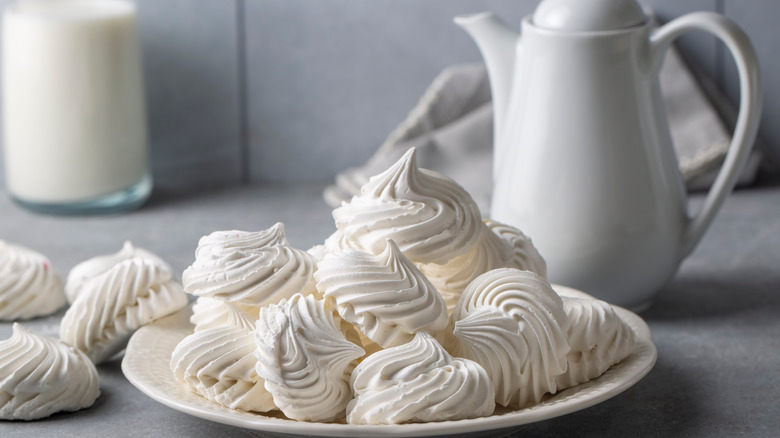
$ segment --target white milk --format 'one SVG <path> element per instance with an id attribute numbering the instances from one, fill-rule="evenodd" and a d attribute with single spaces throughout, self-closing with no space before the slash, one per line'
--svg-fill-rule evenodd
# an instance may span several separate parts
<path id="1" fill-rule="evenodd" d="M 3 88 L 6 182 L 11 195 L 19 200 L 33 203 L 60 204 L 87 202 L 125 190 L 148 178 L 145 108 L 135 9 L 133 4 L 117 0 L 25 0 L 10 5 L 3 15 Z"/>

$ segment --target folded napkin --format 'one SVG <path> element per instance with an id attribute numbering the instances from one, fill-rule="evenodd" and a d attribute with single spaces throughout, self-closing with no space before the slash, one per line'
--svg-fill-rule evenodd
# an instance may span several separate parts
<path id="1" fill-rule="evenodd" d="M 489 82 L 484 64 L 450 66 L 439 74 L 407 117 L 390 135 L 364 166 L 348 169 L 337 175 L 335 183 L 324 190 L 324 199 L 330 206 L 335 207 L 350 199 L 370 177 L 384 170 L 397 160 L 411 147 L 416 147 L 420 166 L 440 172 L 454 179 L 469 191 L 484 213 L 489 210 L 492 181 L 493 114 Z M 671 47 L 660 72 L 661 89 L 669 120 L 670 129 L 682 174 L 689 189 L 703 189 L 711 184 L 729 146 L 730 134 L 710 101 L 726 102 L 722 95 L 711 96 L 719 90 L 712 88 L 705 93 L 676 50 Z M 759 159 L 757 151 L 740 179 L 743 184 L 751 182 L 756 173 Z"/>

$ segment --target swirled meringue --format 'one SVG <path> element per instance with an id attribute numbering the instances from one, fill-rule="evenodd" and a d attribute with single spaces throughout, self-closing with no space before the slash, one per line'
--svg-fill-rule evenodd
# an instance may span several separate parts
<path id="1" fill-rule="evenodd" d="M 255 232 L 236 230 L 216 231 L 200 239 L 196 251 L 196 258 L 219 258 L 238 250 L 245 251 L 261 250 L 268 247 L 279 245 L 289 245 L 285 232 L 283 223 L 279 222 L 267 229 Z"/>
<path id="2" fill-rule="evenodd" d="M 52 314 L 64 305 L 66 301 L 60 276 L 52 269 L 49 261 L 41 254 L 26 248 L 0 241 L 0 321 L 8 321 L 25 319 Z"/>
<path id="3" fill-rule="evenodd" d="M 33 333 L 14 322 L 12 336 L 8 339 L 0 342 L 0 420 L 33 420 L 47 417 L 59 411 L 75 411 L 90 407 L 100 394 L 97 371 L 93 363 L 80 351 L 51 337 Z"/>
<path id="4" fill-rule="evenodd" d="M 417 332 L 424 331 L 434 334 L 447 327 L 448 315 L 443 298 L 415 265 L 408 260 L 393 241 L 388 240 L 383 252 L 377 256 L 359 251 L 347 251 L 330 255 L 320 262 L 315 277 L 318 289 L 326 296 L 336 300 L 336 308 L 342 318 L 353 324 L 370 339 L 385 348 L 409 342 Z"/>
<path id="5" fill-rule="evenodd" d="M 84 289 L 84 284 L 106 272 L 123 261 L 135 258 L 142 258 L 149 259 L 154 263 L 160 266 L 165 267 L 168 271 L 172 271 L 169 265 L 156 255 L 146 250 L 134 246 L 130 241 L 126 241 L 120 251 L 116 253 L 94 257 L 80 263 L 73 267 L 68 275 L 65 287 L 65 293 L 69 303 L 73 303 L 80 290 Z"/>
<path id="6" fill-rule="evenodd" d="M 257 233 L 238 231 L 219 231 L 201 238 L 196 253 L 196 261 L 183 272 L 183 283 L 186 291 L 196 296 L 216 298 L 228 302 L 258 307 L 287 298 L 297 293 L 307 294 L 316 292 L 312 275 L 316 267 L 316 258 L 304 251 L 296 249 L 286 244 L 281 223 L 277 223 L 273 228 Z"/>
<path id="7" fill-rule="evenodd" d="M 558 390 L 580 384 L 599 376 L 612 366 L 629 356 L 634 351 L 635 339 L 635 332 L 626 324 L 609 304 L 600 300 L 591 300 L 563 297 L 564 308 L 568 316 L 568 324 L 566 331 L 571 347 L 570 351 L 566 356 L 568 364 L 567 372 L 557 377 Z"/>
<path id="8" fill-rule="evenodd" d="M 333 215 L 337 227 L 351 242 L 367 252 L 378 254 L 384 249 L 386 240 L 390 239 L 396 242 L 406 256 L 415 263 L 444 263 L 470 250 L 478 240 L 483 229 L 480 212 L 476 204 L 468 193 L 454 181 L 438 173 L 417 167 L 415 148 L 411 148 L 401 159 L 386 171 L 373 177 L 361 189 L 360 194 L 353 197 L 351 201 L 334 210 Z"/>
<path id="9" fill-rule="evenodd" d="M 521 408 L 531 403 L 538 403 L 544 394 L 557 392 L 556 378 L 566 371 L 566 355 L 570 349 L 565 330 L 567 319 L 562 300 L 543 278 L 531 272 L 508 268 L 486 272 L 467 287 L 453 313 L 454 335 L 458 341 L 454 348 L 453 355 L 471 359 L 481 364 L 487 371 L 495 385 L 496 402 L 503 406 Z"/>
<path id="10" fill-rule="evenodd" d="M 509 266 L 512 256 L 512 250 L 508 243 L 487 229 L 477 243 L 471 250 L 451 260 L 445 264 L 418 264 L 420 270 L 431 282 L 442 295 L 447 306 L 449 314 L 453 311 L 463 291 L 474 279 L 486 272 L 491 270 Z"/>
<path id="11" fill-rule="evenodd" d="M 184 338 L 173 351 L 170 362 L 170 367 L 176 379 L 194 390 L 205 398 L 228 408 L 254 412 L 265 412 L 275 409 L 271 394 L 264 388 L 264 382 L 256 373 L 255 343 L 253 334 L 254 322 L 247 315 L 228 303 L 219 302 L 227 314 L 223 325 L 202 329 Z"/>
<path id="12" fill-rule="evenodd" d="M 102 362 L 121 350 L 135 330 L 145 324 L 177 311 L 187 305 L 188 299 L 180 284 L 172 280 L 169 268 L 153 259 L 135 257 L 120 262 L 102 274 L 83 284 L 82 289 L 62 319 L 60 327 L 60 338 L 84 352 L 96 363 Z"/>
<path id="13" fill-rule="evenodd" d="M 347 422 L 351 424 L 388 424 L 452 420 L 481 417 L 491 415 L 495 407 L 494 389 L 486 370 L 476 362 L 462 358 L 454 358 L 427 333 L 419 332 L 409 343 L 380 351 L 366 358 L 354 369 L 351 380 L 355 396 L 348 406 Z"/>
<path id="14" fill-rule="evenodd" d="M 515 227 L 490 220 L 485 221 L 488 228 L 507 242 L 512 246 L 512 259 L 504 265 L 508 267 L 524 270 L 531 271 L 545 278 L 547 277 L 547 270 L 545 261 L 533 244 L 530 238 L 521 231 Z"/>
<path id="15" fill-rule="evenodd" d="M 265 387 L 273 396 L 274 402 L 287 417 L 297 420 L 314 421 L 329 421 L 341 418 L 345 415 L 345 407 L 353 396 L 349 384 L 350 373 L 358 359 L 364 355 L 364 350 L 353 342 L 359 342 L 355 330 L 337 316 L 331 306 L 331 300 L 318 300 L 313 296 L 296 294 L 288 300 L 284 300 L 279 304 L 261 308 L 255 332 L 257 363 L 257 374 L 265 380 Z"/>

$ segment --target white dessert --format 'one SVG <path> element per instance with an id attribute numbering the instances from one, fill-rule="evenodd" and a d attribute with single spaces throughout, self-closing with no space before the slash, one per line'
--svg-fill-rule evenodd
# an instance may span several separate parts
<path id="1" fill-rule="evenodd" d="M 571 349 L 567 356 L 567 372 L 557 377 L 557 383 L 559 390 L 580 384 L 600 376 L 612 366 L 629 356 L 634 349 L 636 333 L 621 319 L 610 305 L 603 301 L 597 300 L 563 297 L 564 307 L 568 317 L 568 324 L 566 330 Z"/>
<path id="2" fill-rule="evenodd" d="M 66 302 L 61 278 L 52 268 L 51 264 L 45 256 L 29 249 L 0 240 L 0 321 L 10 321 L 27 319 L 52 314 L 62 307 Z"/>
<path id="3" fill-rule="evenodd" d="M 93 279 L 84 283 L 77 294 L 75 300 L 62 318 L 60 329 L 60 338 L 86 353 L 96 364 L 106 360 L 123 349 L 127 341 L 134 331 L 143 325 L 177 311 L 187 305 L 188 299 L 181 285 L 174 281 L 169 267 L 152 258 L 134 257 L 120 262 Z"/>
<path id="4" fill-rule="evenodd" d="M 406 258 L 392 240 L 388 240 L 382 254 L 375 255 L 352 250 L 331 254 L 318 263 L 318 269 L 315 275 L 318 289 L 328 298 L 334 298 L 339 315 L 348 322 L 353 324 L 370 339 L 385 348 L 409 342 L 417 332 L 424 331 L 435 335 L 447 326 L 448 316 L 444 300 L 434 287 L 411 261 Z"/>
<path id="5" fill-rule="evenodd" d="M 409 259 L 413 261 L 441 293 L 451 312 L 466 286 L 478 276 L 490 270 L 507 267 L 533 271 L 546 277 L 546 266 L 529 239 L 517 229 L 493 222 L 484 223 L 478 208 L 468 193 L 454 181 L 444 176 L 416 167 L 416 149 L 412 148 L 388 170 L 372 178 L 350 202 L 335 210 L 333 214 L 338 230 L 321 245 L 309 250 L 320 260 L 327 254 L 353 248 L 376 254 L 383 249 L 383 238 L 393 239 Z"/>
<path id="6" fill-rule="evenodd" d="M 546 393 L 555 393 L 558 387 L 555 379 L 567 370 L 566 356 L 570 349 L 566 329 L 568 320 L 562 301 L 545 279 L 531 272 L 507 268 L 487 272 L 475 280 L 464 292 L 452 316 L 454 324 L 454 335 L 457 340 L 452 353 L 456 356 L 469 358 L 481 364 L 487 371 L 495 386 L 496 402 L 503 406 L 522 408 L 530 404 L 539 402 Z"/>
<path id="7" fill-rule="evenodd" d="M 134 246 L 130 241 L 126 241 L 120 251 L 116 253 L 94 257 L 78 264 L 72 268 L 68 275 L 65 287 L 65 293 L 69 303 L 73 303 L 84 284 L 108 271 L 123 261 L 136 258 L 149 259 L 154 263 L 165 267 L 169 271 L 173 270 L 161 258 L 147 250 L 140 248 Z"/>
<path id="8" fill-rule="evenodd" d="M 509 267 L 512 260 L 512 249 L 509 244 L 500 237 L 486 229 L 477 243 L 471 250 L 451 260 L 445 264 L 420 264 L 419 267 L 422 272 L 431 282 L 442 295 L 447 306 L 448 312 L 452 313 L 462 293 L 469 284 L 480 275 L 488 271 L 504 267 Z"/>
<path id="9" fill-rule="evenodd" d="M 201 238 L 196 251 L 196 258 L 206 258 L 219 257 L 237 250 L 249 251 L 254 250 L 260 250 L 269 247 L 279 245 L 289 245 L 282 222 L 278 222 L 267 229 L 259 231 L 245 231 L 235 230 L 217 231 Z"/>
<path id="10" fill-rule="evenodd" d="M 438 173 L 416 167 L 416 149 L 412 148 L 396 163 L 386 171 L 373 177 L 362 188 L 360 194 L 333 211 L 336 226 L 353 247 L 375 254 L 382 252 L 388 239 L 395 241 L 404 254 L 415 263 L 435 263 L 442 264 L 470 250 L 479 239 L 484 227 L 477 205 L 466 191 L 452 180 Z"/>
<path id="11" fill-rule="evenodd" d="M 252 306 L 244 306 L 239 304 L 231 303 L 212 298 L 204 297 L 199 297 L 194 303 L 192 307 L 192 313 L 190 320 L 194 327 L 193 331 L 197 332 L 205 329 L 221 327 L 229 324 L 234 316 L 235 311 L 241 312 L 244 316 L 252 321 L 257 321 L 259 308 Z"/>
<path id="12" fill-rule="evenodd" d="M 312 275 L 316 268 L 316 259 L 305 251 L 288 246 L 281 223 L 261 232 L 229 231 L 219 231 L 201 238 L 196 253 L 196 261 L 183 272 L 183 284 L 187 292 L 200 297 L 208 297 L 242 305 L 259 307 L 270 303 L 274 303 L 298 293 L 308 294 L 316 292 Z"/>
<path id="13" fill-rule="evenodd" d="M 196 332 L 177 347 L 171 365 L 179 378 L 207 398 L 236 409 L 262 411 L 244 404 L 247 398 L 233 386 L 262 381 L 275 406 L 289 418 L 304 421 L 339 421 L 346 415 L 349 424 L 386 424 L 454 420 L 491 415 L 497 404 L 514 409 L 523 409 L 562 389 L 597 377 L 634 350 L 634 333 L 606 303 L 559 296 L 546 280 L 546 264 L 528 237 L 516 228 L 483 219 L 469 195 L 453 180 L 417 167 L 413 148 L 388 170 L 370 179 L 357 196 L 332 213 L 338 229 L 320 245 L 303 252 L 290 247 L 280 224 L 259 233 L 232 231 L 217 232 L 200 240 L 195 262 L 184 274 L 187 291 L 199 296 L 191 320 Z M 247 374 L 246 334 L 218 335 L 237 318 L 257 321 L 254 334 L 257 375 Z"/>
<path id="14" fill-rule="evenodd" d="M 490 220 L 485 220 L 486 226 L 494 233 L 509 243 L 512 250 L 511 259 L 505 266 L 523 270 L 531 271 L 543 277 L 547 278 L 547 270 L 545 261 L 534 246 L 530 238 L 517 228 L 504 224 Z"/>
<path id="15" fill-rule="evenodd" d="M 337 230 L 326 239 L 323 244 L 316 245 L 309 249 L 308 253 L 315 257 L 319 261 L 324 259 L 329 254 L 341 252 L 347 250 L 363 250 L 360 246 L 350 241 L 340 230 Z"/>
<path id="16" fill-rule="evenodd" d="M 400 346 L 379 351 L 363 360 L 353 371 L 351 381 L 356 397 L 348 405 L 347 421 L 351 424 L 386 424 L 454 420 L 487 416 L 493 413 L 495 406 L 494 388 L 484 368 L 471 360 L 451 357 L 428 333 L 420 332 L 409 342 Z"/>
<path id="17" fill-rule="evenodd" d="M 47 417 L 59 411 L 75 411 L 90 407 L 100 394 L 97 371 L 93 363 L 80 351 L 51 337 L 35 334 L 15 322 L 12 336 L 8 339 L 0 342 L 0 420 L 33 420 Z"/>
<path id="18" fill-rule="evenodd" d="M 196 299 L 192 306 L 192 314 L 190 317 L 190 322 L 193 326 L 193 332 L 197 332 L 205 329 L 221 327 L 227 323 L 231 317 L 230 304 L 213 298 L 201 297 Z"/>
<path id="19" fill-rule="evenodd" d="M 254 412 L 265 412 L 275 409 L 271 394 L 264 388 L 264 382 L 256 373 L 255 343 L 253 334 L 255 321 L 230 304 L 219 302 L 225 312 L 225 319 L 221 325 L 201 329 L 183 339 L 173 351 L 170 366 L 176 379 L 194 390 L 205 398 L 228 408 Z"/>
<path id="20" fill-rule="evenodd" d="M 364 355 L 363 349 L 357 345 L 357 332 L 337 315 L 328 300 L 318 300 L 313 296 L 296 294 L 288 300 L 261 309 L 255 332 L 257 363 L 257 373 L 265 382 L 265 387 L 273 396 L 274 403 L 289 418 L 308 421 L 332 421 L 343 417 L 347 403 L 352 399 L 352 391 L 349 384 L 350 374 L 358 359 Z"/>

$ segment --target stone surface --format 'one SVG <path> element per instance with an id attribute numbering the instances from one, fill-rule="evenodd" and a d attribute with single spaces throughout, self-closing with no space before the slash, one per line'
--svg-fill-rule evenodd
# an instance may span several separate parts
<path id="1" fill-rule="evenodd" d="M 780 429 L 780 373 L 780 248 L 780 185 L 737 191 L 728 201 L 697 249 L 683 264 L 676 278 L 659 294 L 654 306 L 642 315 L 650 325 L 659 354 L 658 363 L 648 376 L 623 394 L 591 408 L 554 419 L 506 431 L 505 436 L 529 437 L 676 436 L 732 437 L 736 435 L 770 436 Z M 179 274 L 193 259 L 198 237 L 218 229 L 262 229 L 283 220 L 292 245 L 305 249 L 325 238 L 335 229 L 329 209 L 320 198 L 322 185 L 266 187 L 254 186 L 182 196 L 157 192 L 148 206 L 124 216 L 59 218 L 33 215 L 13 205 L 6 196 L 0 197 L 0 238 L 28 246 L 46 254 L 63 275 L 77 263 L 91 256 L 116 251 L 126 239 L 163 256 Z M 161 436 L 258 436 L 256 432 L 238 429 L 195 418 L 164 407 L 131 386 L 121 374 L 119 360 L 98 366 L 103 394 L 94 407 L 80 412 L 61 414 L 40 422 L 0 422 L 2 437 Z M 26 323 L 34 330 L 56 335 L 60 314 Z M 10 323 L 0 325 L 0 340 L 10 336 Z"/>

